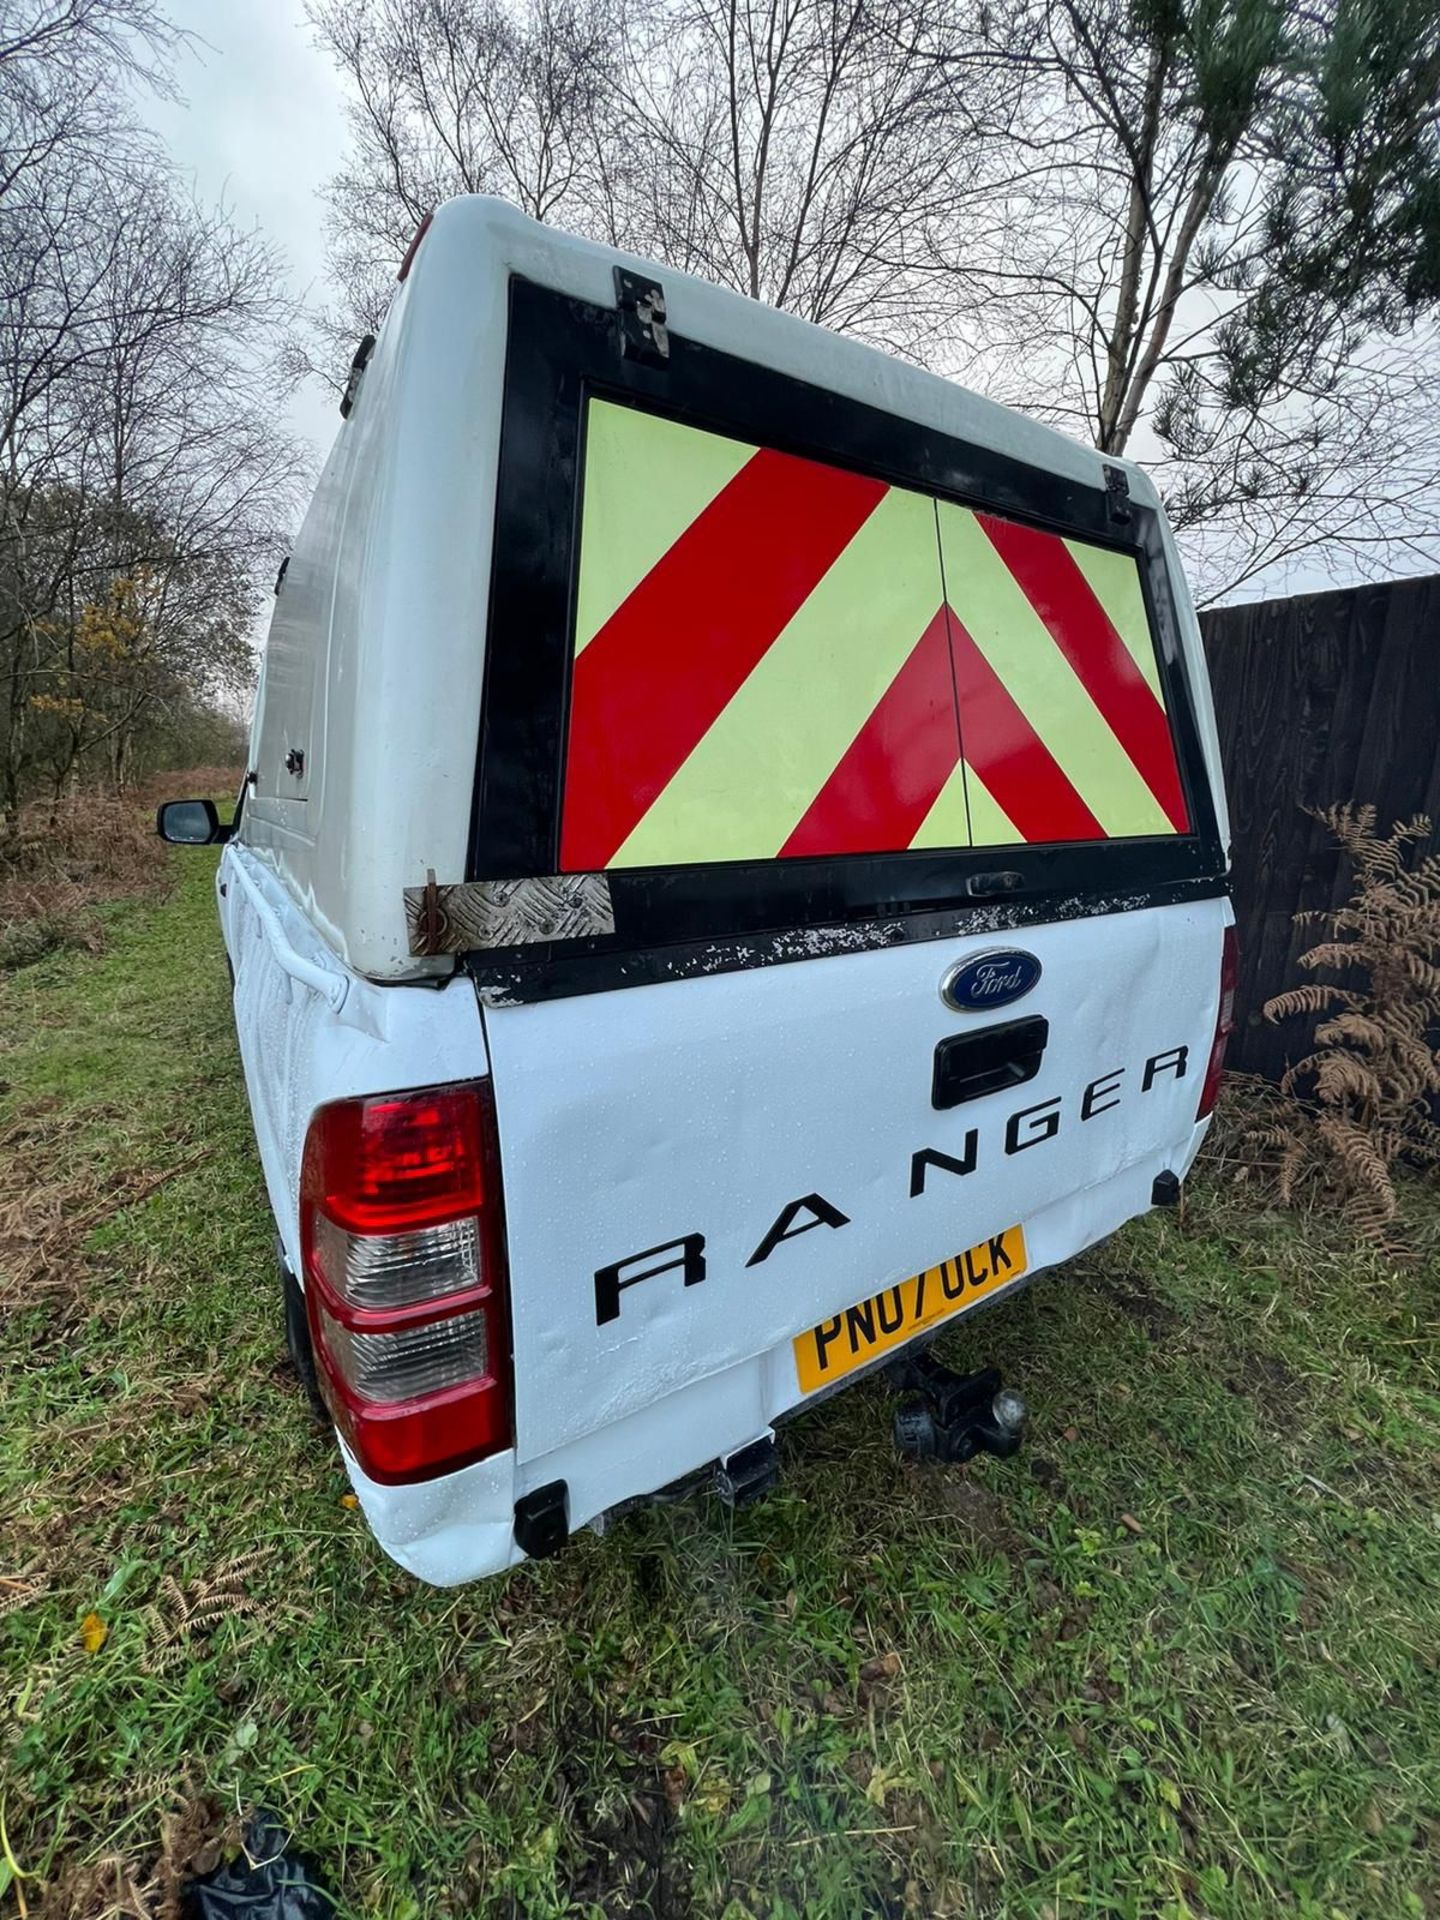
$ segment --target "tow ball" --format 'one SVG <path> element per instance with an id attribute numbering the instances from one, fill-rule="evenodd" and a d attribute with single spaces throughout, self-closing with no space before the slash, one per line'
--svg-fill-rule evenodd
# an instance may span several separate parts
<path id="1" fill-rule="evenodd" d="M 894 1442 L 902 1456 L 917 1460 L 963 1463 L 982 1451 L 1004 1458 L 1014 1455 L 1021 1443 L 1028 1411 L 1020 1393 L 1003 1386 L 999 1371 L 989 1367 L 962 1376 L 924 1353 L 899 1361 L 890 1371 L 891 1382 L 903 1397 L 894 1414 Z"/>

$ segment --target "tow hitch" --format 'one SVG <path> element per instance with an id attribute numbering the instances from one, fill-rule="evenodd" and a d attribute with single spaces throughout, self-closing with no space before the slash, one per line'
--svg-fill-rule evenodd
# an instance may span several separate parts
<path id="1" fill-rule="evenodd" d="M 894 1414 L 894 1439 L 901 1456 L 917 1460 L 962 1463 L 982 1450 L 1003 1458 L 1012 1456 L 1021 1444 L 1028 1410 L 1019 1392 L 1003 1387 L 999 1371 L 990 1367 L 961 1376 L 924 1353 L 898 1362 L 889 1371 L 890 1380 L 903 1397 Z"/>

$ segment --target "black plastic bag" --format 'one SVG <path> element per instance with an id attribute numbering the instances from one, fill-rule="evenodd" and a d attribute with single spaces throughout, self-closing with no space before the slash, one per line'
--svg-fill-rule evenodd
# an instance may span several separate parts
<path id="1" fill-rule="evenodd" d="M 290 1838 L 282 1826 L 268 1812 L 256 1811 L 246 1830 L 243 1850 L 233 1862 L 223 1863 L 211 1873 L 193 1880 L 183 1893 L 183 1910 L 187 1920 L 332 1920 L 335 1909 L 332 1897 L 315 1877 L 313 1865 L 301 1854 L 291 1851 Z"/>

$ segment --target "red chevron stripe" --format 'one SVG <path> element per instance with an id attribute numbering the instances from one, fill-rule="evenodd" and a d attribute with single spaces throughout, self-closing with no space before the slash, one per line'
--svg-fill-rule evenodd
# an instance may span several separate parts
<path id="1" fill-rule="evenodd" d="M 950 633 L 962 722 L 962 747 L 967 762 L 1026 841 L 1036 843 L 1107 838 L 1104 830 L 1005 687 L 954 611 L 950 609 Z"/>
<path id="2" fill-rule="evenodd" d="M 573 680 L 560 863 L 564 871 L 598 870 L 609 862 L 887 491 L 882 482 L 763 448 L 757 452 L 667 551 L 577 658 Z"/>
<path id="3" fill-rule="evenodd" d="M 1060 536 L 981 513 L 976 518 L 1178 833 L 1190 827 L 1166 714 Z"/>
<path id="4" fill-rule="evenodd" d="M 908 849 L 959 759 L 959 744 L 946 615 L 942 605 L 846 752 L 780 851 L 782 858 Z"/>

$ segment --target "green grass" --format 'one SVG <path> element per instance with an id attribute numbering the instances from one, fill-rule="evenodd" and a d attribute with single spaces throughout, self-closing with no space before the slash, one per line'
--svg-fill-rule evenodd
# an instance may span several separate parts
<path id="1" fill-rule="evenodd" d="M 881 1389 L 865 1386 L 785 1428 L 781 1490 L 739 1515 L 706 1498 L 638 1514 L 547 1564 L 453 1594 L 419 1588 L 375 1548 L 285 1366 L 268 1221 L 238 1073 L 206 856 L 178 855 L 170 898 L 110 909 L 103 954 L 64 953 L 0 980 L 6 1167 L 0 1251 L 10 1270 L 0 1371 L 0 1682 L 5 1694 L 3 1810 L 14 1870 L 0 1862 L 0 1911 L 114 1912 L 117 1855 L 137 1881 L 185 1866 L 186 1841 L 261 1803 L 291 1825 L 351 1912 L 403 1916 L 510 1914 L 1105 1916 L 1403 1916 L 1440 1912 L 1440 1425 L 1435 1197 L 1409 1196 L 1427 1261 L 1404 1273 L 1356 1251 L 1331 1224 L 1273 1216 L 1201 1182 L 1182 1219 L 1155 1217 L 947 1341 L 953 1364 L 997 1363 L 1032 1401 L 1033 1440 L 1014 1462 L 919 1470 L 896 1461 Z M 93 1612 L 108 1636 L 88 1653 L 81 1624 Z"/>

